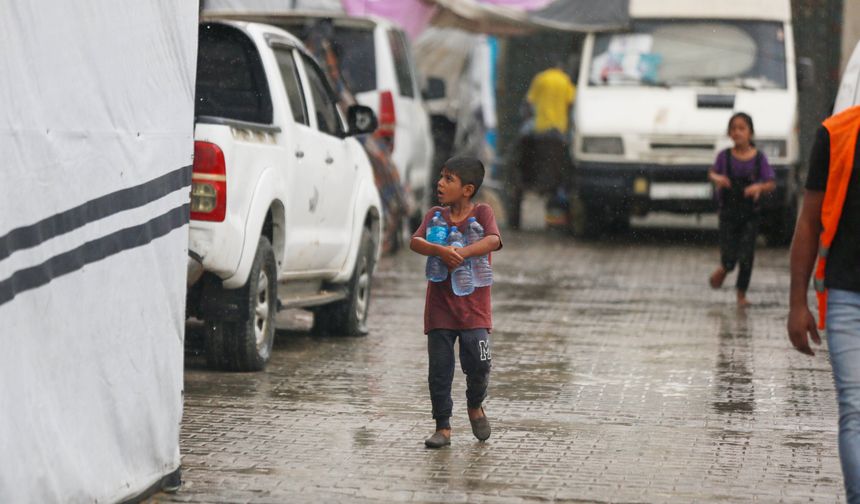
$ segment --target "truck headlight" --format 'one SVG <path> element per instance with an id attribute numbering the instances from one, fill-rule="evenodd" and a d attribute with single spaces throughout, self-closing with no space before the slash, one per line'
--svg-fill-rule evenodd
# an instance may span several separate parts
<path id="1" fill-rule="evenodd" d="M 755 143 L 757 148 L 769 158 L 786 158 L 787 150 L 786 140 L 756 140 Z"/>
<path id="2" fill-rule="evenodd" d="M 619 137 L 583 137 L 582 145 L 583 152 L 589 154 L 597 154 L 622 155 L 624 152 L 622 139 Z"/>

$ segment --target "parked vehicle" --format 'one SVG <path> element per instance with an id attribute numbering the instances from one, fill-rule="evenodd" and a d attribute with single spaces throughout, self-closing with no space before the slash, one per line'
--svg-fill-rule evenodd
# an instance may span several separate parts
<path id="1" fill-rule="evenodd" d="M 727 0 L 718 4 L 698 2 L 666 2 L 659 0 L 630 0 L 631 31 L 590 34 L 584 42 L 575 115 L 574 154 L 581 207 L 573 218 L 575 231 L 588 235 L 608 226 L 626 226 L 632 214 L 644 215 L 652 210 L 700 214 L 717 210 L 707 172 L 719 151 L 732 145 L 726 133 L 729 118 L 736 111 L 748 112 L 754 119 L 756 147 L 767 155 L 776 173 L 777 191 L 763 202 L 762 230 L 770 243 L 786 243 L 790 240 L 797 209 L 799 142 L 795 59 L 790 0 Z"/>
<path id="2" fill-rule="evenodd" d="M 275 27 L 252 23 L 227 21 L 201 23 L 199 35 L 194 165 L 193 169 L 188 312 L 206 321 L 206 356 L 213 366 L 236 370 L 262 370 L 270 356 L 274 334 L 274 316 L 279 307 L 314 307 L 316 331 L 356 335 L 365 334 L 371 277 L 379 254 L 381 205 L 369 161 L 362 146 L 350 135 L 373 132 L 377 122 L 371 109 L 357 104 L 348 110 L 348 127 L 344 124 L 333 93 L 318 64 L 295 37 Z"/>
<path id="3" fill-rule="evenodd" d="M 322 19 L 330 20 L 334 28 L 333 38 L 342 76 L 358 102 L 372 108 L 379 119 L 381 134 L 385 135 L 393 150 L 392 157 L 400 172 L 400 178 L 415 201 L 412 218 L 413 224 L 419 223 L 424 211 L 429 208 L 436 181 L 431 179 L 434 148 L 429 121 L 407 36 L 399 27 L 390 21 L 375 17 L 351 17 L 326 14 L 313 15 L 288 13 L 268 13 L 264 14 L 230 14 L 228 18 L 267 23 L 284 29 L 301 38 Z M 432 87 L 432 98 L 444 93 L 444 85 L 439 81 Z"/>

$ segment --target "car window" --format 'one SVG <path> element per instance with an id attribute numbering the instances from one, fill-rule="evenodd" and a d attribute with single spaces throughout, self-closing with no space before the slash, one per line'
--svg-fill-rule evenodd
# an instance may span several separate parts
<path id="1" fill-rule="evenodd" d="M 235 28 L 215 23 L 200 24 L 199 29 L 197 71 L 195 95 L 195 116 L 211 116 L 267 124 L 272 124 L 272 106 L 270 93 L 259 53 L 251 40 L 243 33 Z"/>
<path id="2" fill-rule="evenodd" d="M 305 55 L 302 55 L 305 65 L 306 72 L 308 76 L 309 85 L 316 112 L 317 126 L 320 131 L 334 135 L 339 135 L 342 130 L 334 98 L 326 79 L 324 75 L 313 60 Z"/>
<path id="3" fill-rule="evenodd" d="M 285 48 L 275 48 L 274 51 L 280 70 L 282 80 L 283 80 L 293 117 L 295 121 L 309 126 L 309 121 L 306 103 L 304 93 L 297 69 L 292 50 Z"/>
<path id="4" fill-rule="evenodd" d="M 389 41 L 393 56 L 397 80 L 400 91 L 400 95 L 406 97 L 414 97 L 414 90 L 412 74 L 408 49 L 408 46 L 401 32 L 391 29 L 388 33 Z"/>
<path id="5" fill-rule="evenodd" d="M 375 90 L 377 86 L 375 48 L 372 29 L 344 27 L 336 27 L 334 34 L 334 49 L 338 57 L 339 69 L 349 89 L 354 93 L 360 93 Z"/>

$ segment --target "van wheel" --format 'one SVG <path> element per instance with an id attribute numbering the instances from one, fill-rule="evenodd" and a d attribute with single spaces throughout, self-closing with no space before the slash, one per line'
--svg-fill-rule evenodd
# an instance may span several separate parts
<path id="1" fill-rule="evenodd" d="M 277 309 L 277 274 L 274 254 L 269 240 L 265 237 L 260 237 L 257 249 L 247 283 L 239 289 L 222 291 L 222 295 L 231 297 L 238 307 L 239 320 L 235 321 L 218 320 L 207 322 L 206 349 L 207 360 L 210 366 L 222 369 L 236 371 L 258 371 L 263 369 L 270 358 L 274 339 L 274 321 Z"/>
<path id="2" fill-rule="evenodd" d="M 791 201 L 786 208 L 780 208 L 766 214 L 763 219 L 762 226 L 762 234 L 764 234 L 768 246 L 775 247 L 782 247 L 790 245 L 792 238 L 797 217 L 798 207 L 796 199 Z"/>
<path id="3" fill-rule="evenodd" d="M 361 244 L 353 273 L 348 285 L 348 290 L 346 299 L 320 307 L 315 310 L 313 332 L 317 334 L 359 336 L 365 336 L 368 332 L 366 322 L 371 296 L 371 284 L 372 276 L 375 266 L 375 255 L 370 230 L 365 227 L 361 237 Z"/>
<path id="4" fill-rule="evenodd" d="M 600 208 L 585 204 L 578 193 L 574 192 L 570 195 L 569 202 L 569 225 L 571 234 L 576 238 L 591 239 L 598 237 L 602 232 L 605 225 L 605 213 Z"/>

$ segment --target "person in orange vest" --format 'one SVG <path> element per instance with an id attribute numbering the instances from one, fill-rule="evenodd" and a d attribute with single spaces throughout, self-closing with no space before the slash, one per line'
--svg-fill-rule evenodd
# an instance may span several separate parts
<path id="1" fill-rule="evenodd" d="M 804 199 L 791 247 L 790 266 L 791 270 L 790 303 L 787 325 L 788 336 L 795 349 L 810 356 L 815 355 L 808 339 L 818 344 L 822 343 L 817 329 L 825 329 L 839 406 L 839 451 L 848 503 L 860 503 L 860 171 L 857 144 L 860 131 L 860 107 L 853 107 L 827 119 L 818 131 L 811 153 Z M 818 325 L 807 304 L 807 292 L 813 268 L 819 315 Z"/>

